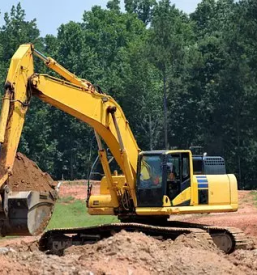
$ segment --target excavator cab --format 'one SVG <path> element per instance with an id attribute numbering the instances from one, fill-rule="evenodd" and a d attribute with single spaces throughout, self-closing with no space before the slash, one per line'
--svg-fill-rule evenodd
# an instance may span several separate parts
<path id="1" fill-rule="evenodd" d="M 137 197 L 138 207 L 162 207 L 164 204 L 164 200 L 170 201 L 172 206 L 173 205 L 172 201 L 183 191 L 191 185 L 192 156 L 190 151 L 157 151 L 143 152 L 139 155 L 137 177 L 137 191 L 136 189 Z M 190 201 L 188 201 L 183 204 L 189 205 Z"/>

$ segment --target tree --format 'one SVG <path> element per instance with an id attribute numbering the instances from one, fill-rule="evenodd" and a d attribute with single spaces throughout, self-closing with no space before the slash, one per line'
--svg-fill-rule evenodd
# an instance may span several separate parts
<path id="1" fill-rule="evenodd" d="M 120 11 L 120 0 L 110 0 L 112 1 L 108 1 L 107 6 L 108 9 L 118 12 Z"/>
<path id="2" fill-rule="evenodd" d="M 121 104 L 126 116 L 130 122 L 131 127 L 140 145 L 144 148 L 154 147 L 157 143 L 158 139 L 156 139 L 158 115 L 153 117 L 150 124 L 153 126 L 149 127 L 149 123 L 150 102 L 154 102 L 156 97 L 153 93 L 157 89 L 154 83 L 154 71 L 156 71 L 153 67 L 147 60 L 147 56 L 145 50 L 147 46 L 146 42 L 147 32 L 144 24 L 137 18 L 135 14 L 117 14 L 112 11 L 104 10 L 98 7 L 94 7 L 91 12 L 84 13 L 84 27 L 86 40 L 91 50 L 94 54 L 95 64 L 97 64 L 93 78 L 101 86 L 103 90 L 108 92 Z M 149 135 L 149 131 L 151 132 L 150 136 L 152 141 L 145 137 Z M 144 128 L 144 134 L 141 133 Z"/>
<path id="3" fill-rule="evenodd" d="M 150 28 L 149 45 L 150 51 L 149 56 L 153 63 L 160 71 L 162 75 L 163 85 L 163 98 L 164 118 L 163 122 L 164 126 L 164 147 L 168 150 L 168 118 L 167 103 L 168 85 L 171 89 L 172 85 L 172 75 L 176 75 L 176 67 L 178 68 L 180 62 L 183 58 L 184 52 L 183 50 L 192 36 L 189 22 L 187 17 L 173 6 L 171 6 L 169 0 L 162 0 L 154 7 L 152 23 Z"/>
<path id="4" fill-rule="evenodd" d="M 25 12 L 22 8 L 20 2 L 16 7 L 12 6 L 10 14 L 5 13 L 4 18 L 4 25 L 0 29 L 0 60 L 1 64 L 0 79 L 0 83 L 3 85 L 5 78 L 10 59 L 15 51 L 16 51 L 20 44 L 27 43 L 32 43 L 36 45 L 40 45 L 42 41 L 39 36 L 39 31 L 36 24 L 36 19 L 29 21 L 25 21 Z"/>
<path id="5" fill-rule="evenodd" d="M 1 36 L 1 44 L 3 48 L 4 57 L 7 62 L 12 57 L 13 53 L 18 47 L 21 43 L 32 43 L 36 45 L 41 43 L 41 40 L 39 36 L 39 31 L 36 24 L 36 18 L 31 21 L 25 21 L 25 12 L 22 8 L 19 2 L 16 7 L 13 5 L 10 14 L 5 13 L 4 18 L 5 24 L 0 28 Z"/>
<path id="6" fill-rule="evenodd" d="M 154 5 L 156 5 L 156 0 L 124 0 L 125 8 L 128 13 L 136 13 L 139 19 L 143 21 L 146 25 L 150 23 L 151 22 Z"/>
<path id="7" fill-rule="evenodd" d="M 222 154 L 226 158 L 229 171 L 236 172 L 240 181 L 246 179 L 250 166 L 250 161 L 257 163 L 253 156 L 256 151 L 253 140 L 253 134 L 255 115 L 254 107 L 255 97 L 256 78 L 253 66 L 251 66 L 255 50 L 251 51 L 251 47 L 255 42 L 249 43 L 248 39 L 251 39 L 252 33 L 248 36 L 247 31 L 254 22 L 250 23 L 251 17 L 247 10 L 254 10 L 254 7 L 249 7 L 249 1 L 242 1 L 238 4 L 228 0 L 212 1 L 205 1 L 201 3 L 195 13 L 192 14 L 192 18 L 197 28 L 195 30 L 199 38 L 198 43 L 198 49 L 202 56 L 203 64 L 198 79 L 201 92 L 203 118 L 200 125 L 201 131 L 205 133 L 201 138 L 211 153 Z M 250 153 L 249 147 L 253 151 Z"/>

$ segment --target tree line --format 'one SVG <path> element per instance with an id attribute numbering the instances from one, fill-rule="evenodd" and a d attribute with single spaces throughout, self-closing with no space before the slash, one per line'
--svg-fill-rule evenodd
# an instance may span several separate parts
<path id="1" fill-rule="evenodd" d="M 10 12 L 1 15 L 4 19 L 4 23 L 0 28 L 0 83 L 3 88 L 9 65 L 10 59 L 20 44 L 32 42 L 38 50 L 52 57 L 65 67 L 80 77 L 87 79 L 115 98 L 122 107 L 141 150 L 172 148 L 186 149 L 193 145 L 202 146 L 209 155 L 220 155 L 225 158 L 228 172 L 236 173 L 242 188 L 257 187 L 257 50 L 257 2 L 253 0 L 203 0 L 192 14 L 187 14 L 178 9 L 167 0 L 125 0 L 125 11 L 121 10 L 120 0 L 110 0 L 105 9 L 95 5 L 90 11 L 84 11 L 82 20 L 60 25 L 56 36 L 52 35 L 41 36 L 36 20 L 26 21 L 26 14 L 20 3 L 12 8 Z M 47 171 L 56 179 L 64 178 L 68 179 L 85 178 L 97 153 L 97 147 L 93 132 L 87 125 L 52 107 L 33 98 L 26 121 L 19 149 L 38 163 L 41 168 Z M 43 65 L 36 61 L 36 71 L 47 72 Z"/>

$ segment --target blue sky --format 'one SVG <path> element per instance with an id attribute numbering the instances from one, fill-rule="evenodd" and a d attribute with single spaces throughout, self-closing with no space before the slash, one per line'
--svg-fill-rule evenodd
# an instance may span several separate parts
<path id="1" fill-rule="evenodd" d="M 58 0 L 45 0 L 41 1 L 23 0 L 0 0 L 0 9 L 1 13 L 0 18 L 0 25 L 4 24 L 3 15 L 6 12 L 10 12 L 12 5 L 17 5 L 18 2 L 21 2 L 22 8 L 25 9 L 26 15 L 26 20 L 31 20 L 35 18 L 37 19 L 37 24 L 42 36 L 48 34 L 52 34 L 56 35 L 57 29 L 62 23 L 66 23 L 72 20 L 77 22 L 81 21 L 84 10 L 90 10 L 93 5 L 100 5 L 105 8 L 108 0 L 74 0 L 70 1 Z M 178 8 L 188 13 L 194 11 L 198 3 L 202 1 L 199 0 L 171 0 Z"/>

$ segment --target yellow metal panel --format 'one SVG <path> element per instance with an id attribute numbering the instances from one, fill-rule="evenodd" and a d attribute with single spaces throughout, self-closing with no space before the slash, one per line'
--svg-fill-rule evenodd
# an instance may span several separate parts
<path id="1" fill-rule="evenodd" d="M 75 75 L 70 72 L 53 59 L 49 57 L 48 56 L 46 63 L 45 61 L 46 66 L 47 66 L 72 83 L 83 87 L 90 92 L 94 92 L 94 87 L 89 81 L 80 79 Z"/>
<path id="2" fill-rule="evenodd" d="M 228 176 L 230 183 L 230 188 L 231 200 L 231 204 L 236 205 L 237 205 L 238 208 L 238 189 L 237 180 L 235 176 L 236 175 L 230 174 L 226 175 Z"/>
<path id="3" fill-rule="evenodd" d="M 115 208 L 119 206 L 118 196 L 117 189 L 113 181 L 107 157 L 106 151 L 104 150 L 99 150 L 99 155 L 104 172 L 106 176 L 106 180 L 108 187 L 110 195 L 111 195 L 112 203 Z"/>
<path id="4" fill-rule="evenodd" d="M 199 205 L 197 206 L 190 206 L 170 207 L 140 207 L 136 208 L 136 213 L 139 215 L 170 215 L 183 214 L 204 213 L 213 213 L 228 212 L 232 212 L 237 211 L 236 205 Z"/>
<path id="5" fill-rule="evenodd" d="M 88 210 L 87 210 L 90 215 L 114 215 L 114 213 L 113 208 L 88 208 Z"/>
<path id="6" fill-rule="evenodd" d="M 9 118 L 6 126 L 6 130 L 4 140 L 1 151 L 0 168 L 0 184 L 2 185 L 6 176 L 12 169 L 15 157 L 21 134 L 24 122 L 26 112 L 28 107 L 21 104 L 28 100 L 27 93 L 27 80 L 34 72 L 33 60 L 32 53 L 32 48 L 30 44 L 26 44 L 21 46 L 17 51 L 12 58 L 6 81 L 10 84 L 14 92 L 12 95 L 13 102 L 10 103 L 9 114 Z"/>
<path id="7" fill-rule="evenodd" d="M 229 177 L 226 175 L 208 175 L 205 177 L 207 177 L 209 188 L 209 205 L 220 205 L 229 204 L 231 203 L 230 188 L 230 184 Z"/>
<path id="8" fill-rule="evenodd" d="M 174 206 L 182 204 L 182 203 L 190 200 L 191 198 L 191 187 L 188 188 L 184 190 L 174 199 L 173 199 L 172 203 Z"/>
<path id="9" fill-rule="evenodd" d="M 170 154 L 183 153 L 187 153 L 191 156 L 192 156 L 192 152 L 189 150 L 169 150 L 165 151 L 166 156 L 168 154 Z"/>
<path id="10" fill-rule="evenodd" d="M 122 189 L 126 181 L 124 175 L 120 175 L 116 176 L 112 176 L 113 182 L 116 185 L 117 189 L 121 190 L 122 192 Z M 110 194 L 109 189 L 107 182 L 106 177 L 104 177 L 101 179 L 100 188 L 100 194 L 106 195 L 104 194 Z"/>
<path id="11" fill-rule="evenodd" d="M 0 121 L 0 143 L 3 143 L 6 131 L 7 120 L 9 115 L 10 105 L 10 101 L 12 97 L 12 93 L 8 88 L 5 92 L 3 99 L 1 112 Z"/>
<path id="12" fill-rule="evenodd" d="M 198 183 L 196 177 L 193 175 L 192 174 L 191 181 L 191 205 L 198 205 Z M 192 169 L 193 171 L 193 168 Z"/>
<path id="13" fill-rule="evenodd" d="M 112 200 L 110 195 L 91 195 L 89 201 L 89 208 L 96 208 L 109 207 L 113 207 L 113 205 Z"/>

